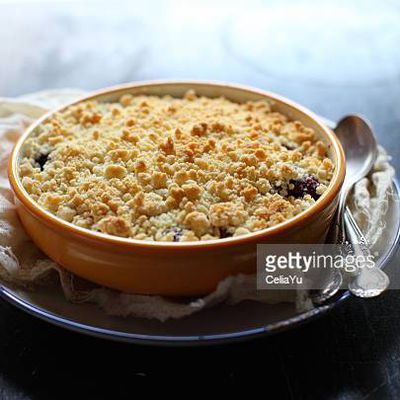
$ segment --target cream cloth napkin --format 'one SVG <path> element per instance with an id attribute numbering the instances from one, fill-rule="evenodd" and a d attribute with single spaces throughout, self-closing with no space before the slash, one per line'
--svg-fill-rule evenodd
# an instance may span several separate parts
<path id="1" fill-rule="evenodd" d="M 305 292 L 290 290 L 286 291 L 274 290 L 256 290 L 256 281 L 255 276 L 240 275 L 222 280 L 216 290 L 208 296 L 187 302 L 180 302 L 158 296 L 132 295 L 93 285 L 73 275 L 49 259 L 34 245 L 21 226 L 14 208 L 13 195 L 9 186 L 7 175 L 7 160 L 14 144 L 23 131 L 35 120 L 48 110 L 82 96 L 84 91 L 66 89 L 39 92 L 15 98 L 0 98 L 0 280 L 7 284 L 23 286 L 31 290 L 39 290 L 42 285 L 58 284 L 69 301 L 95 303 L 107 313 L 116 316 L 131 316 L 157 319 L 163 321 L 172 318 L 181 318 L 220 303 L 236 304 L 244 300 L 250 300 L 274 304 L 282 301 L 295 302 L 299 310 L 310 309 L 312 305 Z M 353 210 L 370 243 L 374 244 L 380 236 L 384 227 L 383 223 L 394 172 L 389 163 L 389 158 L 382 148 L 374 169 L 369 178 L 361 181 L 356 186 L 352 203 Z M 54 271 L 56 271 L 59 279 L 54 279 Z"/>

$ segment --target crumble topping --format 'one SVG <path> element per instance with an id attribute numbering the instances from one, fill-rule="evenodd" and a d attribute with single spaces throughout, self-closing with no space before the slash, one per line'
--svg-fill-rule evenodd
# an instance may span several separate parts
<path id="1" fill-rule="evenodd" d="M 272 110 L 268 101 L 257 101 L 238 104 L 223 98 L 198 97 L 191 89 L 183 98 L 123 95 L 116 103 L 82 102 L 56 114 L 41 124 L 23 146 L 19 172 L 24 188 L 39 205 L 61 218 L 78 226 L 116 236 L 155 241 L 190 241 L 207 240 L 242 235 L 278 224 L 298 214 L 312 205 L 327 188 L 334 172 L 334 165 L 327 155 L 326 145 L 317 138 L 313 130 Z"/>

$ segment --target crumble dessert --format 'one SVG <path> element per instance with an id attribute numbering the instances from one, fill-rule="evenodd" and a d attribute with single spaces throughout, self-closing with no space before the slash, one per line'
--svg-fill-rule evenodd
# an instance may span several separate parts
<path id="1" fill-rule="evenodd" d="M 19 173 L 24 188 L 40 206 L 68 222 L 91 230 L 122 237 L 156 241 L 192 241 L 216 239 L 242 235 L 278 224 L 298 214 L 312 205 L 327 188 L 334 172 L 334 165 L 327 155 L 326 145 L 317 138 L 313 130 L 272 110 L 268 101 L 257 101 L 238 104 L 223 98 L 208 98 L 198 96 L 189 90 L 183 98 L 123 95 L 117 103 L 88 101 L 73 105 L 44 121 L 23 145 Z"/>

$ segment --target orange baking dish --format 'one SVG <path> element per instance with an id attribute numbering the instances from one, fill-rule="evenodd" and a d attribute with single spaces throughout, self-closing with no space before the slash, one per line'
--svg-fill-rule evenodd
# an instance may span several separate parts
<path id="1" fill-rule="evenodd" d="M 42 208 L 32 200 L 21 184 L 17 171 L 22 144 L 53 111 L 36 121 L 21 137 L 13 150 L 9 163 L 9 180 L 14 191 L 17 211 L 24 227 L 38 247 L 52 259 L 73 273 L 96 283 L 127 292 L 173 296 L 188 296 L 203 295 L 212 291 L 220 281 L 228 276 L 243 273 L 249 274 L 256 272 L 256 245 L 263 243 L 318 243 L 324 240 L 338 203 L 338 196 L 345 177 L 345 160 L 343 150 L 336 136 L 311 112 L 291 101 L 269 92 L 239 85 L 192 81 L 155 81 L 134 83 L 102 90 L 79 100 L 116 101 L 123 93 L 154 95 L 168 95 L 180 97 L 189 89 L 194 89 L 198 94 L 210 97 L 223 96 L 237 102 L 264 99 L 273 100 L 273 109 L 299 121 L 315 130 L 317 135 L 329 145 L 329 154 L 336 166 L 335 174 L 327 190 L 315 204 L 300 214 L 276 226 L 242 236 L 201 242 L 152 242 L 116 237 L 78 227 L 61 219 Z M 56 111 L 64 109 L 68 104 Z"/>

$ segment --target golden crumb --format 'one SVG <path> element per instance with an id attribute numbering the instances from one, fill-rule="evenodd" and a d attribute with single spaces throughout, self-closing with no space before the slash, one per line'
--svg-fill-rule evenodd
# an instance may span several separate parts
<path id="1" fill-rule="evenodd" d="M 61 218 L 78 226 L 111 235 L 146 240 L 173 241 L 197 241 L 239 236 L 278 224 L 298 214 L 312 205 L 327 189 L 336 168 L 328 156 L 328 147 L 317 136 L 313 130 L 272 110 L 268 101 L 257 101 L 238 104 L 223 98 L 205 98 L 190 90 L 182 98 L 123 95 L 116 103 L 83 102 L 69 107 L 46 120 L 24 144 L 19 170 L 23 187 L 39 205 Z"/>

